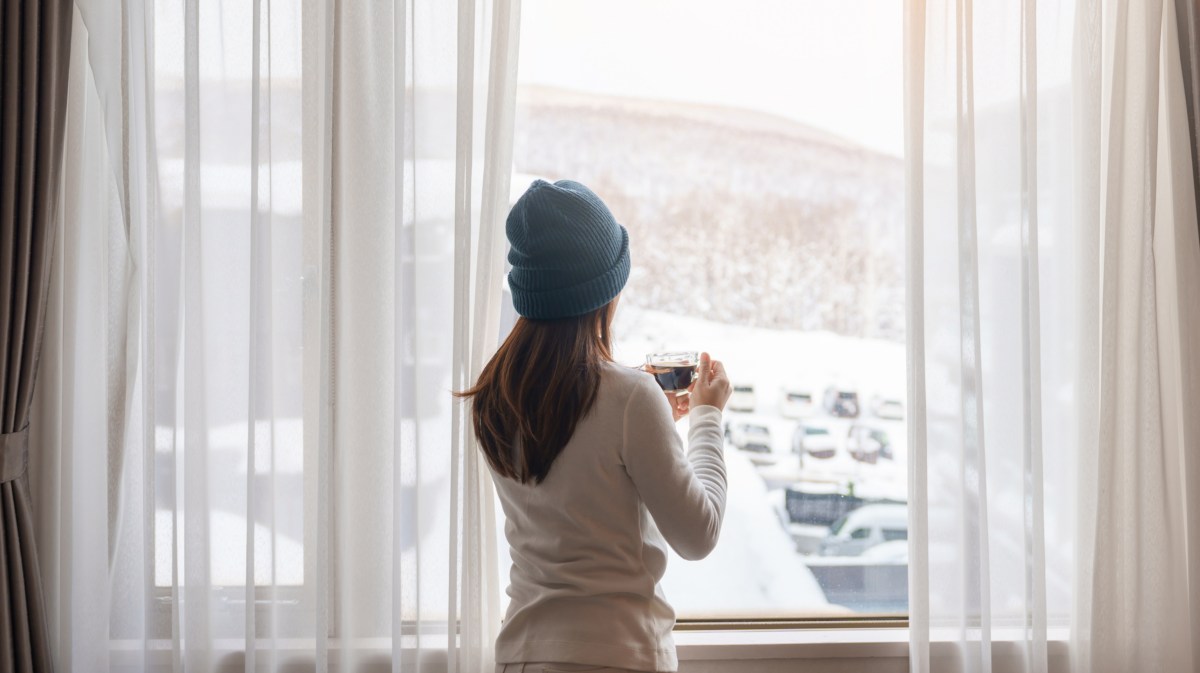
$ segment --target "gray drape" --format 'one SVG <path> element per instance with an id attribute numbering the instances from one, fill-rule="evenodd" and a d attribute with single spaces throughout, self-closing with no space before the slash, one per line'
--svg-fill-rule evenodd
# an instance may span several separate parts
<path id="1" fill-rule="evenodd" d="M 28 463 L 28 438 L 29 414 L 40 351 L 47 299 L 65 115 L 72 9 L 71 0 L 4 0 L 0 15 L 0 595 L 0 671 L 39 673 L 51 670 L 51 658 L 38 562 L 34 541 L 34 527 L 26 467 Z"/>
<path id="2" fill-rule="evenodd" d="M 1200 212 L 1200 4 L 1195 0 L 1177 0 L 1175 4 L 1188 119 L 1192 146 L 1193 178 L 1198 210 Z M 1200 236 L 1200 226 L 1196 235 Z"/>

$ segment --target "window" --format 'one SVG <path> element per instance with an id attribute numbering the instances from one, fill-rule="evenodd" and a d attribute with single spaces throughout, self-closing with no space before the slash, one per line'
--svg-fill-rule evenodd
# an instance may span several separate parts
<path id="1" fill-rule="evenodd" d="M 520 75 L 512 183 L 514 199 L 535 179 L 578 179 L 599 192 L 630 232 L 634 268 L 618 309 L 615 328 L 618 362 L 640 363 L 649 351 L 705 350 L 724 361 L 736 387 L 724 415 L 730 498 L 721 542 L 710 557 L 697 563 L 671 558 L 662 587 L 682 620 L 795 619 L 906 613 L 907 559 L 906 537 L 906 462 L 904 330 L 901 3 L 896 0 L 754 0 L 734 6 L 709 0 L 642 3 L 631 0 L 526 0 L 522 8 Z"/>

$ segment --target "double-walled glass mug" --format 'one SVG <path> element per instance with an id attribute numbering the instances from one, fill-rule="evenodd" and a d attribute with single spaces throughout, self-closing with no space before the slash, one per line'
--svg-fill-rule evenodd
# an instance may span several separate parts
<path id="1" fill-rule="evenodd" d="M 689 386 L 698 375 L 699 357 L 698 351 L 680 351 L 648 354 L 646 360 L 646 371 L 652 374 L 659 385 L 665 392 L 680 395 L 687 394 Z"/>

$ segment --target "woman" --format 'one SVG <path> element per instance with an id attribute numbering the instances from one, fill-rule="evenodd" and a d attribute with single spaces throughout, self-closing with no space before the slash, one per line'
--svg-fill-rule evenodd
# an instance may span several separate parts
<path id="1" fill-rule="evenodd" d="M 505 529 L 512 555 L 508 612 L 496 645 L 497 671 L 536 673 L 564 671 L 676 671 L 677 659 L 671 633 L 676 619 L 658 584 L 666 565 L 666 543 L 685 559 L 703 559 L 717 543 L 727 493 L 720 416 L 732 389 L 721 364 L 704 354 L 689 396 L 665 395 L 648 373 L 613 364 L 610 329 L 618 298 L 630 271 L 628 235 L 599 197 L 577 181 L 538 181 L 515 203 L 505 226 L 511 247 L 509 283 L 519 320 L 473 388 L 461 394 L 471 398 L 474 430 L 491 469 L 507 520 Z M 673 423 L 688 414 L 690 428 L 687 453 Z"/>

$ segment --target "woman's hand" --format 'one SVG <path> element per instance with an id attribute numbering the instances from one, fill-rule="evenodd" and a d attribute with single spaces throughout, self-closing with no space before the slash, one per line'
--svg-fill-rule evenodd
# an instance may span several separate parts
<path id="1" fill-rule="evenodd" d="M 711 360 L 709 354 L 706 352 L 701 354 L 698 377 L 689 388 L 690 392 L 688 404 L 688 410 L 691 404 L 700 405 L 711 405 L 723 411 L 726 403 L 732 392 L 732 387 L 721 362 L 716 360 Z"/>
<path id="2" fill-rule="evenodd" d="M 689 388 L 689 392 L 680 394 L 674 391 L 666 392 L 665 394 L 669 404 L 671 405 L 672 413 L 675 421 L 677 422 L 687 415 L 690 410 L 690 391 L 695 385 L 694 381 Z"/>

